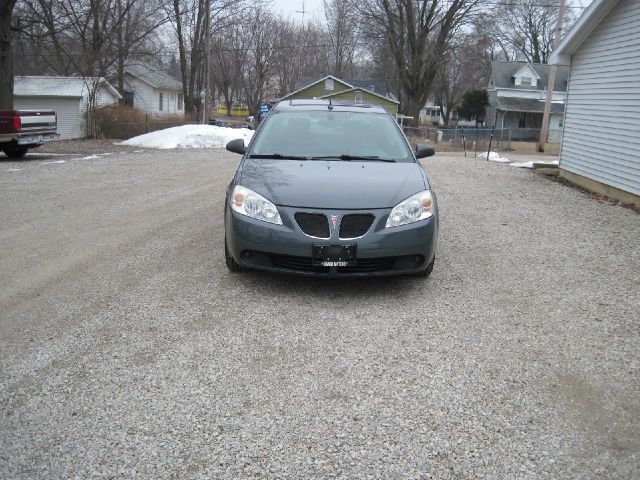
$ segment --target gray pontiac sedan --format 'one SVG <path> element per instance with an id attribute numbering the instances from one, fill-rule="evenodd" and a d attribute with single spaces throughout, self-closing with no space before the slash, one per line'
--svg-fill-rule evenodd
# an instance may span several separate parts
<path id="1" fill-rule="evenodd" d="M 225 253 L 227 267 L 234 272 L 251 269 L 319 276 L 352 277 L 412 274 L 422 276 L 430 275 L 434 265 L 438 220 L 437 202 L 426 175 L 417 159 L 435 154 L 433 149 L 419 144 L 413 152 L 399 125 L 383 108 L 366 104 L 338 103 L 327 100 L 291 100 L 278 103 L 262 123 L 247 147 L 241 139 L 228 142 L 226 149 L 244 156 L 227 190 L 225 208 Z"/>

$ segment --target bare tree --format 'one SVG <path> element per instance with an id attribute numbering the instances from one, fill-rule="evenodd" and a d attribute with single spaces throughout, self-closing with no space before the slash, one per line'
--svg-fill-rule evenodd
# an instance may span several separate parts
<path id="1" fill-rule="evenodd" d="M 248 48 L 246 68 L 242 76 L 243 90 L 250 114 L 257 116 L 259 104 L 263 102 L 268 84 L 271 78 L 276 59 L 277 37 L 276 33 L 277 28 L 274 16 L 259 8 L 250 18 L 245 28 Z"/>
<path id="2" fill-rule="evenodd" d="M 0 109 L 5 109 L 9 110 L 13 108 L 13 58 L 11 46 L 11 23 L 12 15 L 15 4 L 15 0 L 0 0 Z"/>
<path id="3" fill-rule="evenodd" d="M 217 34 L 213 40 L 213 47 L 212 60 L 213 64 L 212 79 L 214 84 L 224 99 L 227 115 L 231 116 L 233 102 L 238 96 L 242 87 L 241 83 L 242 77 L 242 73 L 246 67 L 246 53 L 245 38 L 239 23 L 230 23 Z"/>
<path id="4" fill-rule="evenodd" d="M 368 19 L 370 28 L 386 38 L 396 67 L 403 94 L 401 109 L 405 114 L 412 116 L 415 126 L 419 124 L 419 112 L 426 102 L 437 72 L 442 63 L 443 56 L 453 36 L 464 23 L 473 7 L 477 4 L 478 0 L 366 0 L 360 7 Z"/>
<path id="5" fill-rule="evenodd" d="M 443 63 L 439 70 L 434 83 L 434 92 L 439 103 L 442 117 L 445 125 L 449 125 L 452 113 L 462 100 L 464 93 L 470 89 L 484 88 L 490 67 L 490 59 L 486 55 L 486 48 L 487 39 L 478 36 L 473 31 L 460 35 L 453 41 L 445 55 Z"/>
<path id="6" fill-rule="evenodd" d="M 534 63 L 547 63 L 553 48 L 553 35 L 559 11 L 559 0 L 515 0 L 494 11 L 492 31 L 496 42 L 500 45 L 508 60 L 522 60 Z M 568 15 L 564 22 L 565 28 L 575 21 L 575 17 Z"/>
<path id="7" fill-rule="evenodd" d="M 257 9 L 264 2 L 260 0 L 173 0 L 171 5 L 166 7 L 167 15 L 174 30 L 175 37 L 178 45 L 179 59 L 186 113 L 193 113 L 200 108 L 202 102 L 201 93 L 205 78 L 204 67 L 206 59 L 205 50 L 205 39 L 207 35 L 211 36 L 232 22 L 241 18 L 248 11 Z M 206 21 L 207 2 L 210 2 L 210 32 L 206 31 Z"/>
<path id="8" fill-rule="evenodd" d="M 115 38 L 113 49 L 115 58 L 115 77 L 118 90 L 122 93 L 124 89 L 124 77 L 125 67 L 140 60 L 153 58 L 157 54 L 158 46 L 156 33 L 161 26 L 168 22 L 168 18 L 163 14 L 160 4 L 155 0 L 115 0 L 115 8 L 112 12 L 113 34 Z M 121 14 L 128 10 L 127 16 Z"/>
<path id="9" fill-rule="evenodd" d="M 329 63 L 329 67 L 332 74 L 338 77 L 342 77 L 351 72 L 352 74 L 359 37 L 359 24 L 357 14 L 353 4 L 353 0 L 324 0 L 324 11 L 326 22 L 326 48 L 328 48 Z"/>

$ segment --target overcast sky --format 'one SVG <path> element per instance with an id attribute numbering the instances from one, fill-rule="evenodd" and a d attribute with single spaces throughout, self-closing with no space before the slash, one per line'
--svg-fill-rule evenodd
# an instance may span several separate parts
<path id="1" fill-rule="evenodd" d="M 284 15 L 285 17 L 288 16 L 292 19 L 301 21 L 302 17 L 302 13 L 296 13 L 296 11 L 301 11 L 303 6 L 303 0 L 272 0 L 272 6 L 273 10 Z M 304 0 L 304 9 L 308 12 L 304 15 L 307 20 L 315 16 L 319 18 L 323 18 L 323 0 Z M 567 0 L 567 5 L 574 6 L 588 6 L 592 0 Z M 578 14 L 583 10 L 577 10 Z"/>
<path id="2" fill-rule="evenodd" d="M 272 7 L 274 11 L 279 12 L 286 16 L 290 15 L 292 19 L 302 19 L 302 14 L 294 12 L 298 11 L 302 11 L 303 1 L 301 0 L 273 0 Z M 304 0 L 304 8 L 307 12 L 304 16 L 308 19 L 314 16 L 323 16 L 323 0 Z"/>

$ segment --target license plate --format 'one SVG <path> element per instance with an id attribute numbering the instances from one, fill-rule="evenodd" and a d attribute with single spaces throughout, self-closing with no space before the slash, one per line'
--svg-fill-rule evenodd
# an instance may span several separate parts
<path id="1" fill-rule="evenodd" d="M 313 264 L 328 267 L 344 267 L 356 264 L 356 245 L 339 245 L 317 244 L 313 246 Z"/>

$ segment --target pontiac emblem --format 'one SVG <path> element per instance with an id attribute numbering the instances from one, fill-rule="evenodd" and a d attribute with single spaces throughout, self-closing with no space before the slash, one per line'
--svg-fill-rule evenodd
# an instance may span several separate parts
<path id="1" fill-rule="evenodd" d="M 331 215 L 331 221 L 333 225 L 333 229 L 335 230 L 337 226 L 338 218 L 340 218 L 336 215 Z"/>

